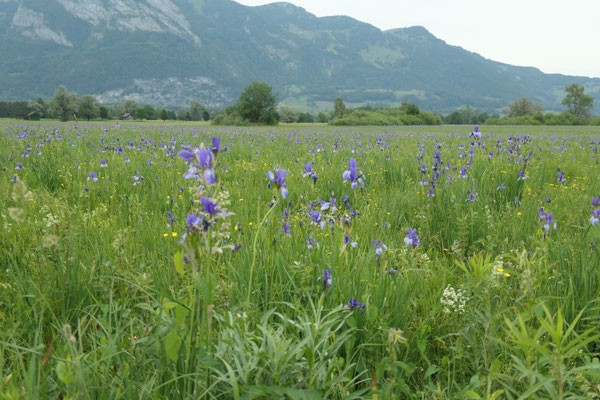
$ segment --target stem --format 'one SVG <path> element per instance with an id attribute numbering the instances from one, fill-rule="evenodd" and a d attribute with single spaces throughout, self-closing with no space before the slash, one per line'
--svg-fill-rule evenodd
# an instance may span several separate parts
<path id="1" fill-rule="evenodd" d="M 592 224 L 590 223 L 587 230 L 586 231 L 584 235 L 582 240 L 586 240 L 585 239 L 590 230 L 592 226 Z"/>
<path id="2" fill-rule="evenodd" d="M 246 312 L 248 312 L 249 305 L 250 301 L 251 289 L 252 291 L 253 276 L 255 264 L 256 254 L 256 246 L 259 234 L 261 229 L 265 223 L 266 220 L 277 204 L 276 202 L 264 216 L 260 224 L 257 229 L 254 239 L 253 243 L 252 256 L 252 262 L 250 272 L 250 276 L 249 281 L 247 298 L 246 305 Z"/>

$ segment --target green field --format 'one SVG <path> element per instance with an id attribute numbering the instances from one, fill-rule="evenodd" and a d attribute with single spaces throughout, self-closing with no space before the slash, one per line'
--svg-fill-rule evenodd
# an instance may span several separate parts
<path id="1" fill-rule="evenodd" d="M 469 136 L 473 126 L 384 127 L 337 128 L 314 124 L 258 128 L 217 128 L 205 125 L 145 123 L 92 124 L 28 123 L 4 120 L 0 124 L 0 399 L 359 399 L 581 399 L 600 398 L 600 284 L 600 224 L 592 225 L 600 207 L 600 127 L 484 126 L 481 140 Z M 287 171 L 285 181 L 267 178 L 279 168 Z M 213 136 L 221 138 L 221 151 L 210 150 Z M 184 157 L 195 155 L 191 172 Z M 183 179 L 197 171 L 198 179 Z M 302 166 L 311 161 L 311 173 Z"/>

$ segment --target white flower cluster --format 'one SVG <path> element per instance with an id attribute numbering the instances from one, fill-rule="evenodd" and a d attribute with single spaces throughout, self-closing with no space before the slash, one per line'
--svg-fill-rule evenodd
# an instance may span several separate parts
<path id="1" fill-rule="evenodd" d="M 461 289 L 456 290 L 449 284 L 445 289 L 441 298 L 440 301 L 443 306 L 443 311 L 448 314 L 453 313 L 463 314 L 465 310 L 465 306 L 468 298 L 464 296 L 464 291 Z"/>
<path id="2" fill-rule="evenodd" d="M 56 225 L 60 222 L 59 220 L 56 216 L 51 213 L 47 213 L 45 220 L 44 221 L 47 228 L 54 226 L 52 225 Z"/>
<path id="3" fill-rule="evenodd" d="M 107 213 L 108 209 L 106 205 L 105 204 L 101 204 L 101 205 L 93 210 L 92 209 L 91 215 L 88 211 L 82 214 L 82 219 L 86 222 L 87 222 L 103 215 Z"/>

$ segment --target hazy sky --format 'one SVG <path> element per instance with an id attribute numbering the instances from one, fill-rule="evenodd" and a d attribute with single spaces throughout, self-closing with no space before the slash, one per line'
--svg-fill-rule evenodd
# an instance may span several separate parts
<path id="1" fill-rule="evenodd" d="M 418 25 L 424 26 L 434 35 L 450 44 L 460 46 L 470 51 L 476 52 L 487 58 L 506 63 L 524 66 L 534 66 L 545 72 L 600 77 L 600 0 L 401 0 L 287 0 L 318 16 L 346 15 L 371 24 L 383 30 Z M 274 2 L 265 0 L 235 0 L 246 5 L 260 5 Z"/>

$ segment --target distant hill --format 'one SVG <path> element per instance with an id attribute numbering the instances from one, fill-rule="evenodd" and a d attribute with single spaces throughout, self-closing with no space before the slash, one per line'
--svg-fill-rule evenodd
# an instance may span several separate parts
<path id="1" fill-rule="evenodd" d="M 220 107 L 233 102 L 244 87 L 254 80 L 269 82 L 279 93 L 283 103 L 305 110 L 331 109 L 333 99 L 338 96 L 351 105 L 368 104 L 398 104 L 403 101 L 414 102 L 426 109 L 448 112 L 466 103 L 492 113 L 523 95 L 542 103 L 550 110 L 560 110 L 564 87 L 574 82 L 584 84 L 587 93 L 596 98 L 596 113 L 600 108 L 600 79 L 541 73 L 537 68 L 517 67 L 489 60 L 459 47 L 449 45 L 419 26 L 385 31 L 348 17 L 316 17 L 303 9 L 287 3 L 278 3 L 257 7 L 248 7 L 229 0 L 0 0 L 0 98 L 6 100 L 48 98 L 60 83 L 81 94 L 96 94 L 103 102 L 116 103 L 129 98 L 141 103 L 165 106 L 187 105 L 190 99 L 196 99 L 211 107 Z"/>

